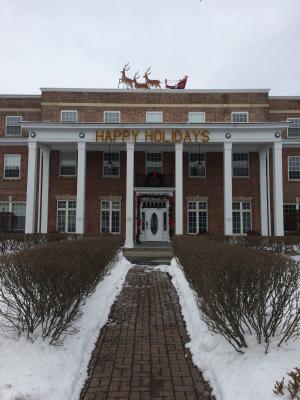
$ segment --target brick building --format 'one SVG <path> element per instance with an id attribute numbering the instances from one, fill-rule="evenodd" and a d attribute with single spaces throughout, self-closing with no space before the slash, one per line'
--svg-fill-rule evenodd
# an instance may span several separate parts
<path id="1" fill-rule="evenodd" d="M 173 234 L 209 232 L 223 234 L 245 234 L 252 231 L 265 235 L 280 235 L 300 231 L 300 97 L 269 97 L 269 90 L 171 90 L 49 89 L 41 89 L 41 96 L 0 95 L 0 221 L 5 229 L 20 230 L 27 232 L 71 232 L 84 233 L 109 232 L 123 236 L 126 246 L 131 247 L 135 241 L 168 241 Z"/>

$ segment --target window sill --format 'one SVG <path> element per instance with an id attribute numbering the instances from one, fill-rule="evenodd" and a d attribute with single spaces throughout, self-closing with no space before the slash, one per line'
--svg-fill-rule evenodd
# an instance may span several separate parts
<path id="1" fill-rule="evenodd" d="M 60 175 L 57 177 L 62 178 L 77 178 L 77 175 Z"/>
<path id="2" fill-rule="evenodd" d="M 233 179 L 248 179 L 251 177 L 249 176 L 232 176 Z"/>
<path id="3" fill-rule="evenodd" d="M 22 179 L 19 177 L 3 177 L 3 180 L 11 181 L 11 180 L 15 181 L 20 180 Z"/>
<path id="4" fill-rule="evenodd" d="M 120 178 L 120 175 L 102 175 L 102 178 L 106 179 L 109 178 L 117 179 Z"/>
<path id="5" fill-rule="evenodd" d="M 291 183 L 300 183 L 300 179 L 288 179 L 288 182 Z"/>
<path id="6" fill-rule="evenodd" d="M 203 180 L 207 179 L 207 176 L 189 176 L 189 179 L 194 179 L 192 180 L 196 179 Z"/>

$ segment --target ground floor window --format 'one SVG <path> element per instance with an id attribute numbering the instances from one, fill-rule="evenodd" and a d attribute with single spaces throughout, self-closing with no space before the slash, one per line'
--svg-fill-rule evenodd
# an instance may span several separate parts
<path id="1" fill-rule="evenodd" d="M 292 203 L 288 204 L 284 204 L 284 230 L 288 232 L 299 232 L 300 230 L 300 204 L 298 203 Z"/>
<path id="2" fill-rule="evenodd" d="M 116 201 L 102 200 L 101 203 L 101 233 L 106 233 L 119 234 L 120 232 L 120 201 Z"/>
<path id="3" fill-rule="evenodd" d="M 191 234 L 196 234 L 200 233 L 207 232 L 207 224 L 208 220 L 207 215 L 207 202 L 205 201 L 188 201 L 188 233 Z"/>
<path id="4" fill-rule="evenodd" d="M 4 230 L 12 231 L 16 230 L 23 231 L 25 230 L 26 203 L 27 202 L 19 202 L 7 201 L 5 202 L 0 202 L 1 225 L 0 228 Z"/>
<path id="5" fill-rule="evenodd" d="M 232 206 L 233 212 L 233 234 L 247 234 L 252 228 L 251 206 L 251 202 L 233 202 Z"/>
<path id="6" fill-rule="evenodd" d="M 72 233 L 76 232 L 76 201 L 72 200 L 61 200 L 57 202 L 57 230 L 58 232 L 67 233 Z"/>

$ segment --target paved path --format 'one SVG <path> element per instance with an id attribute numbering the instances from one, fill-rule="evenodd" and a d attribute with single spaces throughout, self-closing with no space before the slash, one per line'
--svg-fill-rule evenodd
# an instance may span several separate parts
<path id="1" fill-rule="evenodd" d="M 194 399 L 207 400 L 213 400 L 209 386 L 204 380 L 200 372 L 192 363 L 189 351 L 184 347 L 188 340 L 185 324 L 183 320 L 177 294 L 167 274 L 162 272 L 136 266 L 129 271 L 124 287 L 112 309 L 109 321 L 102 330 L 92 357 L 89 368 L 89 378 L 82 392 L 81 400 L 102 400 L 107 399 L 122 400 L 126 399 L 135 400 L 190 400 Z"/>

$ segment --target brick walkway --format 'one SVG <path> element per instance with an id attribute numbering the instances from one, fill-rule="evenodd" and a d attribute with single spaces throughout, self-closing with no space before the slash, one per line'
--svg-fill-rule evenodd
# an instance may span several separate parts
<path id="1" fill-rule="evenodd" d="M 185 324 L 183 320 L 177 294 L 167 274 L 159 271 L 152 271 L 144 267 L 135 267 L 128 272 L 124 287 L 111 312 L 109 321 L 102 330 L 90 362 L 89 371 L 89 378 L 82 392 L 81 400 L 127 399 L 134 400 L 190 400 L 194 399 L 207 400 L 214 400 L 209 385 L 204 380 L 201 373 L 192 363 L 189 351 L 185 348 L 185 344 L 188 340 Z"/>

